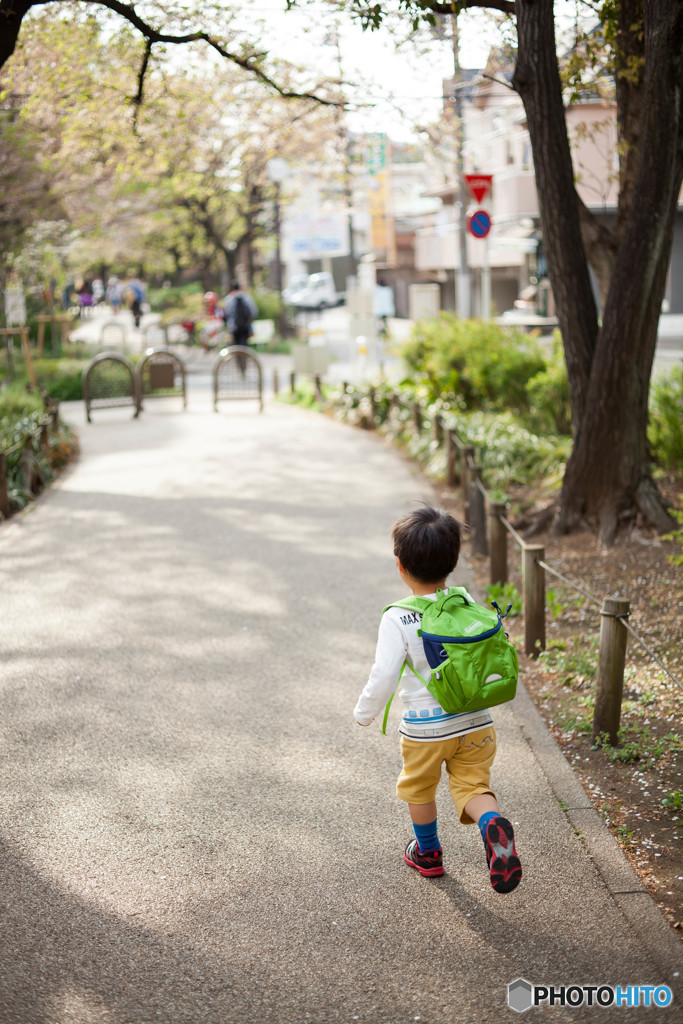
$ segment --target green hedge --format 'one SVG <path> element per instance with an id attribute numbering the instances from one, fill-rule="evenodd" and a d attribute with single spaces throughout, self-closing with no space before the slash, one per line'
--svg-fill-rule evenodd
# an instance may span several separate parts
<path id="1" fill-rule="evenodd" d="M 39 387 L 43 389 L 54 399 L 58 401 L 70 401 L 82 399 L 82 376 L 87 360 L 67 359 L 59 360 L 35 360 L 34 367 Z"/>
<path id="2" fill-rule="evenodd" d="M 446 470 L 446 446 L 435 441 L 433 426 L 434 417 L 439 413 L 446 428 L 455 429 L 459 437 L 475 447 L 477 463 L 482 466 L 487 489 L 504 495 L 513 484 L 542 486 L 553 491 L 560 486 L 572 439 L 551 433 L 539 435 L 529 430 L 511 413 L 484 411 L 467 412 L 453 408 L 453 404 L 443 399 L 430 403 L 422 389 L 406 385 L 395 385 L 382 381 L 374 385 L 374 426 L 396 443 L 405 448 L 411 456 L 421 463 L 430 476 L 442 478 Z M 328 391 L 328 400 L 336 415 L 354 425 L 370 427 L 372 411 L 367 389 L 349 386 L 345 391 Z M 411 404 L 415 399 L 420 403 L 425 429 L 417 434 L 413 422 Z M 400 408 L 392 407 L 389 396 L 398 394 L 403 403 Z M 309 404 L 304 393 L 299 398 L 299 404 Z"/>
<path id="3" fill-rule="evenodd" d="M 204 290 L 200 282 L 194 282 L 189 284 L 180 286 L 171 286 L 149 290 L 147 297 L 150 307 L 157 312 L 162 312 L 172 309 L 183 309 L 189 302 L 193 309 L 196 305 L 195 297 L 199 295 L 202 300 L 201 305 L 203 309 L 203 300 Z"/>
<path id="4" fill-rule="evenodd" d="M 410 338 L 400 352 L 414 379 L 424 385 L 431 400 L 447 397 L 463 410 L 485 409 L 522 412 L 528 407 L 527 387 L 533 378 L 547 369 L 546 362 L 535 339 L 525 334 L 500 327 L 494 323 L 475 320 L 462 320 L 452 314 L 442 313 L 439 318 L 417 321 Z"/>
<path id="5" fill-rule="evenodd" d="M 667 378 L 657 380 L 652 387 L 650 406 L 650 417 L 648 434 L 654 459 L 666 469 L 679 472 L 683 471 L 683 366 L 678 366 L 673 368 Z"/>

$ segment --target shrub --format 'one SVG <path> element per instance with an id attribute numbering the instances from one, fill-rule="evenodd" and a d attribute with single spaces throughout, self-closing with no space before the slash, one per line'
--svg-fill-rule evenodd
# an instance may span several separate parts
<path id="1" fill-rule="evenodd" d="M 298 405 L 303 408 L 314 409 L 320 411 L 322 407 L 313 382 L 309 377 L 304 377 L 296 381 L 294 393 L 289 389 L 281 392 L 278 396 L 278 400 L 288 404 Z"/>
<path id="2" fill-rule="evenodd" d="M 678 509 L 673 509 L 672 513 L 681 528 L 675 529 L 665 536 L 665 538 L 674 541 L 680 545 L 680 552 L 666 556 L 672 564 L 679 566 L 683 566 L 683 511 Z M 683 506 L 683 495 L 679 495 L 682 506 Z"/>
<path id="3" fill-rule="evenodd" d="M 10 431 L 15 423 L 43 410 L 43 404 L 40 396 L 33 392 L 27 392 L 23 385 L 13 384 L 0 393 L 0 434 L 5 435 Z"/>
<path id="4" fill-rule="evenodd" d="M 54 399 L 58 401 L 70 401 L 82 399 L 82 375 L 86 362 L 82 360 L 70 359 L 63 359 L 59 360 L 35 360 L 35 371 L 38 384 Z"/>
<path id="5" fill-rule="evenodd" d="M 279 316 L 281 308 L 281 299 L 277 292 L 264 290 L 255 290 L 251 293 L 258 310 L 258 319 L 271 320 L 277 320 Z"/>
<path id="6" fill-rule="evenodd" d="M 513 484 L 525 485 L 540 484 L 552 489 L 560 486 L 564 473 L 565 464 L 571 449 L 571 439 L 554 435 L 538 435 L 525 429 L 510 413 L 493 413 L 478 412 L 469 414 L 449 414 L 445 417 L 449 426 L 453 426 L 461 437 L 466 437 L 476 450 L 478 463 L 482 468 L 487 488 L 506 493 Z"/>
<path id="7" fill-rule="evenodd" d="M 475 447 L 477 460 L 483 468 L 487 489 L 505 494 L 513 484 L 538 484 L 550 489 L 559 488 L 571 446 L 570 438 L 553 435 L 537 435 L 527 429 L 510 413 L 454 411 L 448 401 L 439 400 L 428 406 L 422 387 L 395 385 L 385 381 L 377 381 L 374 386 L 374 426 L 395 442 L 405 447 L 411 456 L 420 461 L 431 476 L 443 476 L 446 468 L 446 448 L 435 441 L 430 423 L 436 414 L 440 414 L 446 427 L 453 429 Z M 330 395 L 330 402 L 339 417 L 353 424 L 370 425 L 371 406 L 365 389 L 350 386 L 344 391 Z M 415 430 L 409 403 L 417 399 L 422 406 L 426 429 L 419 433 Z M 398 391 L 405 403 L 397 408 L 390 405 L 389 396 Z"/>
<path id="8" fill-rule="evenodd" d="M 666 379 L 660 379 L 653 385 L 650 406 L 650 418 L 648 434 L 655 460 L 666 469 L 679 470 L 683 469 L 683 366 L 675 366 Z"/>
<path id="9" fill-rule="evenodd" d="M 432 400 L 448 396 L 462 409 L 471 410 L 487 408 L 520 412 L 527 408 L 527 385 L 531 379 L 545 370 L 546 365 L 537 342 L 525 334 L 500 327 L 492 322 L 459 319 L 452 314 L 442 313 L 440 318 L 420 321 L 414 327 L 411 337 L 400 353 L 414 376 L 425 385 Z"/>
<path id="10" fill-rule="evenodd" d="M 523 605 L 521 597 L 516 587 L 510 583 L 497 583 L 487 585 L 485 591 L 487 603 L 496 602 L 505 616 L 509 604 L 511 607 L 509 613 L 511 617 L 516 617 L 521 614 Z"/>
<path id="11" fill-rule="evenodd" d="M 199 295 L 203 301 L 204 289 L 199 281 L 180 286 L 171 286 L 148 290 L 148 301 L 153 311 L 162 312 L 172 309 L 183 309 L 187 303 L 188 298 Z"/>
<path id="12" fill-rule="evenodd" d="M 42 399 L 34 392 L 28 392 L 20 384 L 14 384 L 0 393 L 0 449 L 6 453 L 7 488 L 11 513 L 25 507 L 35 497 L 26 486 L 21 465 L 23 445 L 28 436 L 34 437 L 34 451 L 43 484 L 47 486 L 54 478 L 58 471 L 78 454 L 78 438 L 71 428 L 61 422 L 55 433 L 50 433 L 47 451 L 35 444 L 35 440 L 45 416 Z"/>

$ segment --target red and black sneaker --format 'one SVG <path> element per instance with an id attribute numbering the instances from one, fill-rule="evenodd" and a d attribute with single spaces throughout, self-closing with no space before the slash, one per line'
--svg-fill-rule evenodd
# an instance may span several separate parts
<path id="1" fill-rule="evenodd" d="M 404 853 L 404 859 L 407 864 L 415 868 L 424 876 L 429 877 L 444 875 L 442 851 L 427 851 L 422 854 L 419 850 L 417 839 L 413 839 L 407 846 Z"/>
<path id="2" fill-rule="evenodd" d="M 512 824 L 505 817 L 497 816 L 489 821 L 486 827 L 484 840 L 487 862 L 489 868 L 491 885 L 496 892 L 505 893 L 513 891 L 520 883 L 522 876 L 521 864 L 516 852 L 514 840 L 514 832 Z"/>

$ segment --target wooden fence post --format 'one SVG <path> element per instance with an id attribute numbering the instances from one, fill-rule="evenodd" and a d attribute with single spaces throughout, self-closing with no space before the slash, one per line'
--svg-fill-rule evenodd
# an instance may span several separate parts
<path id="1" fill-rule="evenodd" d="M 40 315 L 36 317 L 38 324 L 37 351 L 37 357 L 38 359 L 42 358 L 43 354 L 45 326 L 49 317 L 45 315 Z M 51 328 L 52 333 L 53 328 Z"/>
<path id="2" fill-rule="evenodd" d="M 444 437 L 444 428 L 442 418 L 440 414 L 435 414 L 433 421 L 433 431 L 435 440 L 439 446 L 443 443 Z"/>
<path id="3" fill-rule="evenodd" d="M 11 383 L 14 379 L 14 347 L 12 329 L 0 329 L 0 338 L 4 338 L 6 347 L 7 357 L 7 367 L 8 379 Z"/>
<path id="4" fill-rule="evenodd" d="M 23 484 L 26 491 L 33 495 L 37 495 L 43 489 L 43 480 L 33 447 L 33 441 L 31 437 L 27 436 L 24 442 L 22 452 L 20 458 L 20 467 Z"/>
<path id="5" fill-rule="evenodd" d="M 277 368 L 273 368 L 273 388 L 274 396 L 278 397 L 279 389 L 279 377 Z"/>
<path id="6" fill-rule="evenodd" d="M 448 430 L 446 433 L 447 459 L 446 480 L 447 486 L 452 487 L 456 486 L 457 480 L 456 464 L 457 458 L 457 448 L 454 436 L 452 431 Z"/>
<path id="7" fill-rule="evenodd" d="M 295 392 L 296 382 L 296 375 L 294 371 L 290 372 L 290 390 L 292 394 Z"/>
<path id="8" fill-rule="evenodd" d="M 53 401 L 51 404 L 50 409 L 48 414 L 50 418 L 50 428 L 55 433 L 59 431 L 59 402 Z"/>
<path id="9" fill-rule="evenodd" d="M 466 525 L 470 525 L 470 509 L 469 505 L 470 487 L 470 461 L 474 456 L 474 447 L 466 447 L 462 450 L 461 469 L 461 482 L 463 494 L 464 516 L 464 521 Z"/>
<path id="10" fill-rule="evenodd" d="M 69 330 L 72 319 L 70 314 L 63 314 L 58 318 L 61 326 L 61 340 L 62 348 L 69 343 Z M 56 340 L 56 332 L 52 332 L 51 336 L 52 342 L 52 353 L 55 358 L 58 354 Z"/>
<path id="11" fill-rule="evenodd" d="M 628 633 L 625 626 L 618 616 L 627 616 L 630 608 L 629 601 L 614 597 L 605 597 L 602 604 L 598 672 L 592 732 L 594 742 L 601 733 L 606 733 L 612 746 L 617 746 L 620 720 L 625 660 Z"/>
<path id="12" fill-rule="evenodd" d="M 469 513 L 471 529 L 471 549 L 473 553 L 488 556 L 488 544 L 486 526 L 486 503 L 481 484 L 481 466 L 473 466 L 471 470 L 471 477 L 469 491 Z"/>
<path id="13" fill-rule="evenodd" d="M 0 451 L 0 516 L 5 519 L 9 517 L 9 499 L 7 485 L 6 456 L 4 451 Z"/>
<path id="14" fill-rule="evenodd" d="M 419 434 L 422 428 L 422 414 L 420 405 L 417 401 L 412 404 L 412 416 L 415 429 L 418 434 Z"/>
<path id="15" fill-rule="evenodd" d="M 370 429 L 375 429 L 376 405 L 376 395 L 374 386 L 370 386 L 368 390 L 368 396 L 370 408 Z"/>
<path id="16" fill-rule="evenodd" d="M 314 380 L 314 387 L 316 398 L 319 402 L 324 402 L 324 395 L 322 389 L 322 383 L 320 375 L 315 375 Z"/>
<path id="17" fill-rule="evenodd" d="M 508 580 L 508 556 L 507 531 L 502 521 L 506 514 L 507 506 L 505 502 L 491 502 L 489 506 L 489 533 L 490 555 L 490 584 L 505 584 Z"/>
<path id="18" fill-rule="evenodd" d="M 49 447 L 50 443 L 49 438 L 49 429 L 48 422 L 46 422 L 40 425 L 39 442 L 41 450 L 46 455 L 49 451 Z"/>
<path id="19" fill-rule="evenodd" d="M 538 563 L 544 559 L 544 547 L 540 545 L 525 545 L 523 552 L 523 593 L 525 644 L 525 654 L 535 657 L 546 647 L 545 620 L 545 571 Z"/>

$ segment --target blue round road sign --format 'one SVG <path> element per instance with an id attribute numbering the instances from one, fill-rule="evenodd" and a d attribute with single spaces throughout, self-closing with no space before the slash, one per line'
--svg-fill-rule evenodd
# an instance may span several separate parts
<path id="1" fill-rule="evenodd" d="M 491 228 L 491 220 L 490 216 L 485 210 L 479 209 L 472 214 L 468 219 L 468 228 L 471 234 L 476 238 L 485 238 L 488 234 Z"/>

